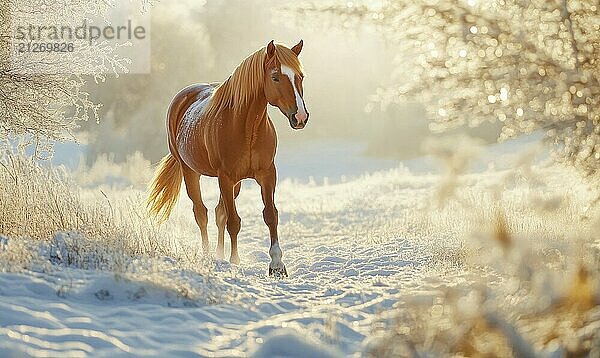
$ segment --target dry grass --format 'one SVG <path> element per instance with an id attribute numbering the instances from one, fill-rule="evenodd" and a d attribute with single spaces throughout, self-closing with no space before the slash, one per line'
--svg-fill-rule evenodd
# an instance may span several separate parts
<path id="1" fill-rule="evenodd" d="M 146 192 L 144 187 L 119 188 L 129 177 L 116 177 L 118 184 L 85 188 L 73 178 L 88 179 L 100 170 L 98 163 L 90 168 L 80 168 L 78 173 L 70 173 L 60 168 L 53 168 L 22 155 L 7 153 L 0 158 L 0 182 L 4 183 L 0 188 L 0 272 L 54 271 L 54 265 L 79 269 L 109 271 L 128 281 L 153 287 L 161 287 L 172 292 L 187 305 L 220 303 L 235 300 L 235 295 L 227 291 L 212 274 L 213 266 L 200 249 L 199 241 L 177 239 L 197 234 L 195 225 L 182 233 L 181 224 L 176 219 L 160 226 L 153 224 L 147 217 L 145 203 Z M 57 295 L 69 295 L 69 286 L 57 288 Z M 145 164 L 132 158 L 124 166 L 133 164 L 139 168 Z M 128 175 L 127 170 L 119 169 L 120 175 Z M 107 161 L 109 168 L 115 168 L 114 163 Z"/>
<path id="2" fill-rule="evenodd" d="M 0 187 L 0 202 L 2 206 L 0 213 L 0 234 L 14 239 L 21 238 L 50 243 L 57 233 L 70 233 L 82 239 L 76 242 L 78 250 L 96 252 L 99 248 L 131 256 L 142 255 L 150 257 L 171 257 L 192 267 L 201 266 L 202 257 L 198 254 L 189 254 L 196 251 L 184 246 L 172 237 L 178 232 L 175 222 L 160 226 L 155 225 L 148 219 L 144 205 L 146 192 L 142 189 L 129 188 L 122 190 L 99 186 L 92 189 L 83 189 L 73 178 L 71 174 L 62 169 L 49 167 L 25 156 L 8 153 L 1 158 L 0 181 L 5 184 Z M 77 177 L 84 176 L 79 172 Z M 93 170 L 98 170 L 94 165 Z"/>
<path id="3" fill-rule="evenodd" d="M 425 237 L 462 238 L 467 243 L 460 253 L 441 241 L 439 251 L 446 251 L 446 256 L 439 254 L 443 261 L 452 255 L 459 257 L 461 262 L 454 270 L 446 266 L 443 272 L 434 269 L 431 274 L 437 282 L 444 282 L 435 288 L 439 293 L 415 301 L 409 296 L 391 313 L 386 311 L 380 331 L 373 332 L 378 338 L 370 346 L 369 355 L 376 357 L 418 356 L 496 357 L 600 357 L 600 253 L 595 218 L 600 218 L 597 207 L 587 206 L 593 198 L 577 180 L 561 171 L 543 170 L 554 175 L 542 181 L 527 180 L 526 185 L 509 185 L 508 176 L 484 179 L 480 174 L 476 183 L 464 175 L 462 183 L 442 207 L 428 208 L 422 224 L 428 231 Z M 456 276 L 465 276 L 462 284 L 456 285 Z M 555 186 L 544 184 L 555 180 Z"/>

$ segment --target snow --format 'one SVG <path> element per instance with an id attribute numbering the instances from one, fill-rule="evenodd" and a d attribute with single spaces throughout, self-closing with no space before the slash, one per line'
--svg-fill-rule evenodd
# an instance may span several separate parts
<path id="1" fill-rule="evenodd" d="M 340 353 L 329 347 L 323 345 L 315 341 L 311 341 L 300 335 L 297 331 L 283 329 L 267 337 L 266 341 L 254 352 L 251 355 L 256 358 L 267 358 L 278 357 L 301 358 L 308 357 L 319 358 L 343 357 Z"/>
<path id="2" fill-rule="evenodd" d="M 260 194 L 256 185 L 245 185 L 237 201 L 243 227 L 238 240 L 241 263 L 238 267 L 212 257 L 205 258 L 196 272 L 179 266 L 176 258 L 129 258 L 116 269 L 103 258 L 111 256 L 98 248 L 73 258 L 69 256 L 80 238 L 74 233 L 58 233 L 48 244 L 31 243 L 40 260 L 17 272 L 7 271 L 0 274 L 0 356 L 36 355 L 41 356 L 185 356 L 336 357 L 360 355 L 371 347 L 379 336 L 376 330 L 392 320 L 398 307 L 421 302 L 432 303 L 445 287 L 461 286 L 479 280 L 481 271 L 469 268 L 463 261 L 465 238 L 446 215 L 436 217 L 437 225 L 445 226 L 443 231 L 424 219 L 440 177 L 428 174 L 414 175 L 404 167 L 363 175 L 354 180 L 333 185 L 302 184 L 288 178 L 278 185 L 277 202 L 280 215 L 280 245 L 290 278 L 278 280 L 268 277 L 268 230 L 262 220 Z M 188 198 L 183 195 L 173 219 L 187 226 L 189 235 L 178 239 L 200 243 Z M 464 183 L 476 193 L 494 184 L 505 172 L 486 171 L 465 176 Z M 202 193 L 210 207 L 216 203 L 217 193 L 215 187 Z M 8 247 L 14 239 L 0 238 L 0 252 Z M 523 189 L 508 189 L 508 197 L 513 194 L 520 201 Z M 211 228 L 210 237 L 213 253 L 216 242 L 215 228 Z M 574 188 L 573 195 L 585 195 Z M 493 279 L 497 274 L 489 273 L 486 278 Z M 564 176 L 555 180 L 562 185 Z"/>

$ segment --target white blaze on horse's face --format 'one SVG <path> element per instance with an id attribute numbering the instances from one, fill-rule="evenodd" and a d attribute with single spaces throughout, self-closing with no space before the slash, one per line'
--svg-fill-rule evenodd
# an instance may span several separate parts
<path id="1" fill-rule="evenodd" d="M 296 119 L 300 125 L 304 125 L 306 120 L 308 116 L 305 106 L 304 101 L 299 92 L 296 85 L 295 77 L 295 73 L 289 66 L 281 65 L 281 73 L 285 74 L 289 79 L 292 85 L 295 95 L 296 105 L 298 109 L 295 115 Z"/>

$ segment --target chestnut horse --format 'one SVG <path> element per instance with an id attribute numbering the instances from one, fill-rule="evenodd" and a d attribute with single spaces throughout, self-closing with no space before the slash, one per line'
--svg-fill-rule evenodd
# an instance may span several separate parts
<path id="1" fill-rule="evenodd" d="M 208 252 L 207 209 L 202 201 L 199 181 L 201 175 L 217 177 L 220 189 L 220 197 L 215 213 L 218 230 L 217 257 L 224 258 L 224 232 L 226 227 L 231 240 L 231 250 L 230 263 L 239 263 L 237 241 L 241 220 L 236 210 L 235 199 L 239 195 L 241 179 L 252 178 L 260 185 L 264 205 L 263 218 L 270 231 L 270 256 L 269 275 L 287 276 L 278 241 L 278 213 L 274 200 L 276 181 L 276 170 L 274 162 L 277 140 L 275 129 L 267 113 L 267 103 L 276 106 L 287 117 L 292 129 L 303 129 L 309 118 L 303 99 L 303 69 L 298 57 L 303 45 L 302 40 L 291 49 L 271 41 L 266 47 L 260 49 L 245 59 L 223 83 L 193 85 L 182 90 L 173 99 L 168 110 L 167 123 L 169 154 L 162 159 L 151 184 L 148 202 L 149 212 L 163 221 L 168 218 L 178 198 L 182 179 L 185 183 L 187 194 L 192 201 L 195 220 L 200 229 L 204 251 Z"/>

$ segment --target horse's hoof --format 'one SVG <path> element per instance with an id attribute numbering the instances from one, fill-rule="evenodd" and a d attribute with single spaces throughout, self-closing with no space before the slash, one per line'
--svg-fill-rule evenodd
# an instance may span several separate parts
<path id="1" fill-rule="evenodd" d="M 239 265 L 240 261 L 239 256 L 237 255 L 233 256 L 231 256 L 229 261 L 230 261 L 231 264 Z"/>
<path id="2" fill-rule="evenodd" d="M 288 277 L 287 271 L 284 265 L 282 264 L 278 265 L 274 265 L 272 263 L 269 267 L 269 276 L 273 276 L 275 278 L 280 279 L 286 277 Z"/>

